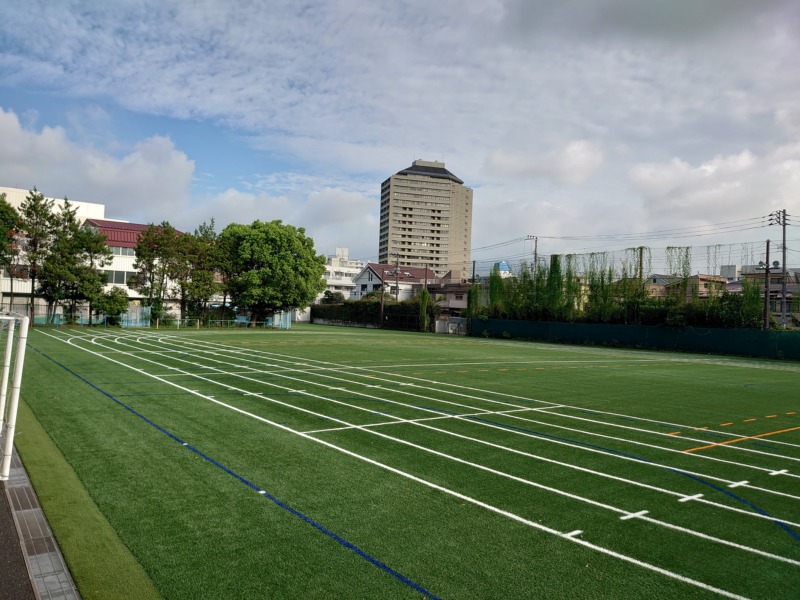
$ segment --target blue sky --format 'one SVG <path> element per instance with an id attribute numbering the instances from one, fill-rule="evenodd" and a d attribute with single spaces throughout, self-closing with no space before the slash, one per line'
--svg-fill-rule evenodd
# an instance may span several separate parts
<path id="1" fill-rule="evenodd" d="M 107 217 L 142 222 L 168 221 L 187 231 L 214 217 L 218 230 L 231 222 L 278 219 L 305 228 L 322 254 L 347 246 L 352 257 L 376 260 L 380 182 L 418 158 L 442 161 L 474 190 L 473 257 L 485 264 L 507 257 L 514 263 L 533 251 L 525 236 L 539 236 L 539 253 L 618 250 L 642 244 L 653 247 L 653 270 L 665 269 L 661 249 L 668 245 L 695 245 L 698 257 L 710 244 L 723 244 L 728 255 L 721 262 L 742 262 L 745 242 L 756 255 L 767 237 L 779 238 L 760 218 L 779 208 L 800 216 L 800 4 L 792 0 L 724 0 L 653 2 L 634 0 L 525 0 L 365 2 L 161 1 L 30 1 L 0 8 L 0 185 L 38 189 L 50 196 L 105 203 Z M 669 235 L 631 236 L 627 234 L 680 229 Z"/>

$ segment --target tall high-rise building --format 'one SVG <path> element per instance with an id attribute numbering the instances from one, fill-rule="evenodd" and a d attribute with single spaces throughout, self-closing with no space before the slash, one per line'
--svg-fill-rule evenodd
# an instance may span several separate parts
<path id="1" fill-rule="evenodd" d="M 440 277 L 449 275 L 453 281 L 469 278 L 473 190 L 464 185 L 462 180 L 446 169 L 443 162 L 415 160 L 411 167 L 400 171 L 383 182 L 381 188 L 381 200 L 379 246 L 379 262 L 417 267 L 431 267 Z"/>

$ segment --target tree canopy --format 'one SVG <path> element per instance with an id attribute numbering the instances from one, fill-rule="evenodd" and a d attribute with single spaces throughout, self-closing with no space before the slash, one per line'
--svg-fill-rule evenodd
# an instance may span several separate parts
<path id="1" fill-rule="evenodd" d="M 286 311 L 308 305 L 324 287 L 323 277 L 325 257 L 315 253 L 313 240 L 305 235 L 305 229 L 283 224 L 280 220 L 265 222 L 257 220 L 250 225 L 230 224 L 219 234 L 222 259 L 222 270 L 227 280 L 227 286 L 234 304 L 251 312 L 251 322 L 262 321 L 270 312 Z"/>

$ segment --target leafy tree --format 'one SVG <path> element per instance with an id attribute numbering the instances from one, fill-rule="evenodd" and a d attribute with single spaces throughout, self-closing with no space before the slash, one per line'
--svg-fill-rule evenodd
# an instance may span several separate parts
<path id="1" fill-rule="evenodd" d="M 79 288 L 80 298 L 89 300 L 89 310 L 90 326 L 92 322 L 93 303 L 96 299 L 102 296 L 106 281 L 106 277 L 101 269 L 113 261 L 113 253 L 106 243 L 106 236 L 88 225 L 84 225 L 78 231 L 76 238 L 81 258 L 84 264 L 84 270 Z M 127 292 L 122 290 L 125 294 L 127 299 Z"/>
<path id="2" fill-rule="evenodd" d="M 54 201 L 46 199 L 34 186 L 20 206 L 20 215 L 22 219 L 22 233 L 20 237 L 22 254 L 28 266 L 28 271 L 31 281 L 31 290 L 37 290 L 36 284 L 42 264 L 49 250 L 52 241 L 54 216 L 53 211 Z M 31 319 L 34 315 L 35 299 L 32 292 L 30 300 L 30 307 Z"/>
<path id="3" fill-rule="evenodd" d="M 9 309 L 13 309 L 13 281 L 16 270 L 11 266 L 16 264 L 19 249 L 16 238 L 21 222 L 19 214 L 16 209 L 7 202 L 5 192 L 0 195 L 0 269 L 6 268 L 9 274 L 11 285 L 11 289 Z"/>
<path id="4" fill-rule="evenodd" d="M 323 278 L 325 256 L 315 254 L 312 238 L 306 237 L 304 229 L 284 224 L 278 220 L 267 222 L 256 220 L 251 225 L 231 224 L 220 233 L 220 243 L 228 254 L 224 259 L 232 301 L 240 307 L 251 310 L 251 324 L 264 320 L 268 313 L 307 306 L 325 286 Z"/>
<path id="5" fill-rule="evenodd" d="M 342 292 L 333 292 L 329 290 L 324 290 L 323 296 L 320 300 L 320 304 L 338 304 L 344 302 L 345 298 Z"/>
<path id="6" fill-rule="evenodd" d="M 102 294 L 105 278 L 99 269 L 111 261 L 112 257 L 110 250 L 105 243 L 105 236 L 90 227 L 81 227 L 76 215 L 77 211 L 66 198 L 64 204 L 59 212 L 53 216 L 51 241 L 48 253 L 44 256 L 39 273 L 39 283 L 36 291 L 48 301 L 48 319 L 53 317 L 57 305 L 65 305 L 65 312 L 68 322 L 75 322 L 78 301 L 92 300 Z"/>
<path id="7" fill-rule="evenodd" d="M 192 240 L 190 247 L 189 262 L 191 266 L 191 274 L 186 287 L 186 298 L 190 314 L 207 316 L 209 300 L 220 290 L 221 285 L 217 280 L 220 258 L 218 235 L 215 230 L 215 225 L 213 217 L 209 224 L 205 222 L 196 229 L 193 236 L 183 236 Z"/>
<path id="8" fill-rule="evenodd" d="M 162 318 L 165 314 L 164 304 L 168 291 L 168 278 L 171 270 L 176 270 L 175 256 L 178 250 L 178 233 L 172 225 L 165 221 L 157 226 L 151 223 L 147 228 L 140 233 L 135 251 L 136 255 L 136 261 L 133 267 L 138 270 L 132 287 L 144 296 L 143 304 L 151 308 L 151 320 Z"/>
<path id="9" fill-rule="evenodd" d="M 93 308 L 99 314 L 104 314 L 107 318 L 106 322 L 110 325 L 118 325 L 122 314 L 128 310 L 129 300 L 127 292 L 121 287 L 114 286 L 109 292 L 101 294 L 95 298 Z"/>
<path id="10" fill-rule="evenodd" d="M 420 321 L 420 330 L 424 332 L 428 331 L 429 323 L 429 316 L 428 311 L 430 300 L 430 294 L 427 289 L 423 288 L 420 292 L 419 297 Z"/>

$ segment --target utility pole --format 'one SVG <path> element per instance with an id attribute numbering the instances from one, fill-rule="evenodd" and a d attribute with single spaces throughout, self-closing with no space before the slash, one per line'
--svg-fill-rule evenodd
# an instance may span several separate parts
<path id="1" fill-rule="evenodd" d="M 638 273 L 640 282 L 643 282 L 643 258 L 644 248 L 645 247 L 641 246 L 638 248 L 639 252 L 639 266 Z"/>
<path id="2" fill-rule="evenodd" d="M 381 278 L 381 292 L 380 315 L 380 319 L 379 328 L 383 329 L 384 313 L 384 308 L 385 286 L 385 265 L 382 265 Z"/>
<path id="3" fill-rule="evenodd" d="M 781 319 L 784 329 L 787 325 L 786 308 L 786 250 L 787 252 L 786 243 L 786 210 L 784 209 L 770 213 L 770 225 L 776 224 L 782 226 L 782 273 L 781 296 Z"/>
<path id="4" fill-rule="evenodd" d="M 765 267 L 765 289 L 764 312 L 764 331 L 769 330 L 769 317 L 770 313 L 769 304 L 769 299 L 770 291 L 769 287 L 770 263 L 770 241 L 769 238 L 766 242 L 766 259 L 764 269 Z"/>
<path id="5" fill-rule="evenodd" d="M 396 259 L 395 268 L 395 284 L 396 282 L 395 291 L 395 298 L 396 302 L 399 302 L 399 254 L 394 255 Z"/>

